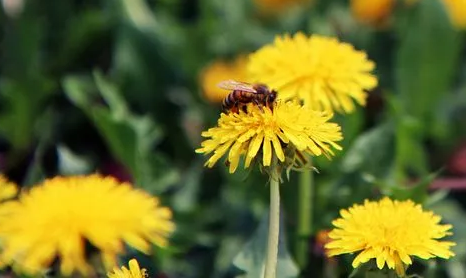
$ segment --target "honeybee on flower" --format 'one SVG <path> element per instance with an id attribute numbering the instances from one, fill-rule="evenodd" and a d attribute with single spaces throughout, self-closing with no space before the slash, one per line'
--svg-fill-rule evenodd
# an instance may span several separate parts
<path id="1" fill-rule="evenodd" d="M 227 80 L 219 83 L 218 86 L 223 89 L 230 90 L 233 91 L 224 98 L 222 105 L 224 112 L 230 111 L 237 114 L 239 109 L 243 109 L 244 112 L 246 108 L 246 104 L 250 103 L 254 103 L 260 107 L 265 106 L 273 110 L 273 104 L 277 97 L 277 92 L 274 90 L 270 90 L 266 85 L 262 84 L 252 84 L 231 80 Z"/>

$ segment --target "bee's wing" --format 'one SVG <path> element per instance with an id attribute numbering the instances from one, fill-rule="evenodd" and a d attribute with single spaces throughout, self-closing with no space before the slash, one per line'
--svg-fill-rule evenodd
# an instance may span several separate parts
<path id="1" fill-rule="evenodd" d="M 232 80 L 226 80 L 219 83 L 218 86 L 219 87 L 226 90 L 238 90 L 250 92 L 254 93 L 258 93 L 257 92 L 253 87 L 253 85 L 243 82 L 236 81 Z"/>

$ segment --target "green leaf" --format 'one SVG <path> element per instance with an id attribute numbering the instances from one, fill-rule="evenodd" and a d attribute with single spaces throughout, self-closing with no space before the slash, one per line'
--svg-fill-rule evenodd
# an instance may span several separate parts
<path id="1" fill-rule="evenodd" d="M 358 136 L 351 147 L 350 147 L 342 161 L 342 170 L 347 173 L 350 173 L 359 171 L 378 176 L 388 173 L 393 162 L 395 145 L 393 126 L 391 123 L 384 123 Z"/>
<path id="2" fill-rule="evenodd" d="M 252 238 L 248 241 L 243 249 L 235 258 L 233 262 L 234 266 L 245 272 L 246 273 L 240 277 L 254 278 L 263 277 L 264 265 L 266 255 L 269 220 L 269 216 L 267 212 L 262 218 L 258 228 Z M 299 273 L 299 270 L 289 254 L 286 243 L 286 239 L 283 228 L 284 228 L 283 213 L 281 213 L 280 218 L 279 244 L 278 251 L 278 257 L 276 277 L 287 278 L 297 277 Z"/>
<path id="3" fill-rule="evenodd" d="M 419 119 L 431 118 L 435 116 L 432 109 L 449 89 L 454 75 L 462 45 L 460 33 L 452 27 L 442 2 L 438 0 L 424 0 L 418 2 L 412 14 L 407 14 L 407 22 L 398 28 L 401 41 L 397 54 L 395 65 L 398 91 L 400 95 L 405 111 Z"/>
<path id="4" fill-rule="evenodd" d="M 74 68 L 83 61 L 81 57 L 86 57 L 107 41 L 111 40 L 112 32 L 112 28 L 115 21 L 109 14 L 109 10 L 94 9 L 89 9 L 76 13 L 74 8 L 70 7 L 69 12 L 65 21 L 57 20 L 57 24 L 62 24 L 61 29 L 62 39 L 57 33 L 57 37 L 61 38 L 60 45 L 52 47 L 53 55 L 53 60 L 48 62 L 52 71 L 67 71 L 71 68 Z M 60 4 L 57 6 L 52 4 L 51 6 L 59 12 L 64 12 L 60 8 Z"/>
<path id="5" fill-rule="evenodd" d="M 110 110 L 115 117 L 123 117 L 129 114 L 128 109 L 126 105 L 125 100 L 120 94 L 116 86 L 105 80 L 102 74 L 98 71 L 94 71 L 94 78 L 98 89 L 101 95 L 105 100 L 107 105 L 109 106 Z"/>
<path id="6" fill-rule="evenodd" d="M 32 186 L 43 180 L 46 176 L 44 161 L 46 154 L 47 150 L 53 142 L 54 128 L 56 121 L 57 115 L 52 108 L 44 110 L 40 115 L 36 115 L 36 117 L 34 120 L 36 138 L 35 144 L 34 153 L 28 167 L 22 182 L 22 186 Z M 11 157 L 14 159 L 17 154 L 13 153 Z"/>
<path id="7" fill-rule="evenodd" d="M 201 175 L 202 172 L 198 170 L 202 168 L 202 161 L 198 161 L 192 164 L 182 176 L 181 184 L 184 186 L 178 190 L 174 196 L 172 200 L 172 206 L 175 211 L 187 213 L 193 211 L 198 203 L 199 193 L 200 189 Z"/>
<path id="8" fill-rule="evenodd" d="M 396 155 L 396 159 L 397 175 L 398 179 L 402 181 L 408 173 L 415 176 L 423 175 L 427 174 L 428 168 L 427 163 L 428 159 L 427 159 L 423 143 L 423 138 L 421 128 L 421 123 L 416 119 L 407 115 L 405 117 L 401 117 L 398 122 L 396 132 L 396 142 L 397 146 Z"/>
<path id="9" fill-rule="evenodd" d="M 428 189 L 432 182 L 437 178 L 441 171 L 432 173 L 424 177 L 419 181 L 413 185 L 407 186 L 401 186 L 397 185 L 390 188 L 390 195 L 394 198 L 398 200 L 403 200 L 410 199 L 417 203 L 423 203 L 428 197 Z"/>
<path id="10" fill-rule="evenodd" d="M 159 193 L 180 179 L 176 170 L 168 167 L 169 163 L 163 155 L 154 151 L 154 147 L 159 143 L 163 135 L 162 131 L 153 121 L 150 117 L 136 115 L 130 112 L 123 98 L 116 87 L 98 72 L 94 72 L 96 88 L 89 79 L 72 76 L 64 79 L 63 84 L 66 93 L 72 102 L 83 110 L 93 122 L 106 142 L 114 156 L 129 169 L 136 183 L 155 193 Z M 96 89 L 108 106 L 101 105 L 97 100 Z"/>
<path id="11" fill-rule="evenodd" d="M 46 100 L 52 93 L 55 86 L 45 79 L 37 80 L 29 80 L 27 81 L 3 79 L 0 83 L 0 94 L 4 108 L 0 113 L 0 133 L 13 145 L 15 149 L 26 149 L 33 139 L 37 119 L 43 113 Z M 32 89 L 37 86 L 39 89 Z"/>

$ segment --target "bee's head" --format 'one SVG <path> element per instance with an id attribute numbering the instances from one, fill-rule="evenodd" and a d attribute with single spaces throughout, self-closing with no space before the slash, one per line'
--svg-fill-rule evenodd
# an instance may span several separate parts
<path id="1" fill-rule="evenodd" d="M 274 90 L 273 89 L 270 93 L 268 99 L 269 97 L 269 102 L 274 102 L 276 100 L 277 96 L 277 92 Z"/>

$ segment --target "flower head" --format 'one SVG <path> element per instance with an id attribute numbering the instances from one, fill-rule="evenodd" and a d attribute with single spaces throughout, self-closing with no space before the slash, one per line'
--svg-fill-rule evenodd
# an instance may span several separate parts
<path id="1" fill-rule="evenodd" d="M 20 195 L 19 200 L 10 205 L 8 217 L 0 220 L 0 237 L 3 249 L 0 255 L 0 260 L 13 265 L 20 271 L 30 274 L 36 274 L 50 266 L 57 257 L 59 259 L 61 271 L 64 275 L 70 275 L 74 270 L 86 275 L 93 272 L 86 260 L 86 243 L 90 244 L 100 251 L 104 264 L 108 269 L 116 265 L 116 255 L 124 252 L 124 243 L 143 252 L 151 252 L 151 242 L 164 247 L 167 243 L 166 236 L 175 229 L 171 219 L 171 212 L 168 208 L 160 207 L 158 199 L 140 190 L 133 188 L 129 183 L 120 183 L 113 178 L 96 175 L 83 176 L 59 177 L 47 180 Z"/>
<path id="2" fill-rule="evenodd" d="M 200 75 L 200 83 L 203 94 L 205 98 L 209 101 L 213 103 L 221 103 L 223 100 L 230 92 L 226 90 L 219 88 L 218 84 L 222 81 L 230 79 L 245 81 L 248 81 L 247 70 L 247 58 L 242 55 L 231 61 L 223 60 L 217 60 L 211 63 L 203 69 Z"/>
<path id="3" fill-rule="evenodd" d="M 286 157 L 291 157 L 286 151 L 290 149 L 314 155 L 333 155 L 332 148 L 339 150 L 342 148 L 335 142 L 342 139 L 340 128 L 337 124 L 328 122 L 332 115 L 324 112 L 317 112 L 293 102 L 278 102 L 272 110 L 267 107 L 261 107 L 251 104 L 247 107 L 247 113 L 241 110 L 237 113 L 222 113 L 217 126 L 203 132 L 201 136 L 209 138 L 202 143 L 202 147 L 195 151 L 199 153 L 213 154 L 205 164 L 211 168 L 222 156 L 228 152 L 228 161 L 230 165 L 230 174 L 237 169 L 241 156 L 245 155 L 245 167 L 249 167 L 252 160 L 258 156 L 262 156 L 261 162 L 263 166 L 271 166 L 272 156 L 277 156 L 279 161 L 284 162 Z"/>
<path id="4" fill-rule="evenodd" d="M 417 205 L 410 200 L 404 201 L 394 201 L 386 197 L 377 202 L 366 200 L 363 205 L 355 205 L 347 210 L 340 210 L 341 217 L 331 222 L 336 228 L 329 233 L 331 240 L 326 246 L 329 256 L 361 251 L 352 262 L 354 268 L 374 258 L 379 269 L 383 268 L 385 264 L 391 269 L 395 269 L 399 276 L 404 276 L 406 266 L 412 264 L 411 255 L 424 259 L 439 257 L 447 259 L 455 255 L 450 249 L 456 243 L 437 240 L 451 234 L 451 225 L 440 225 L 440 217 L 429 211 L 423 211 L 420 205 Z"/>
<path id="5" fill-rule="evenodd" d="M 109 273 L 107 274 L 108 278 L 144 278 L 148 277 L 146 269 L 140 269 L 138 262 L 134 259 L 129 260 L 129 269 L 128 269 L 124 266 L 120 269 L 115 267 L 113 270 L 113 273 Z"/>
<path id="6" fill-rule="evenodd" d="M 384 24 L 391 13 L 395 5 L 395 0 L 351 0 L 350 4 L 352 13 L 356 19 L 363 23 L 379 26 Z"/>
<path id="7" fill-rule="evenodd" d="M 298 99 L 302 100 L 316 110 L 331 110 L 351 112 L 355 109 L 352 98 L 359 104 L 364 105 L 366 100 L 366 90 L 372 90 L 377 84 L 377 78 L 370 73 L 375 67 L 374 63 L 367 59 L 365 52 L 357 51 L 349 44 L 340 42 L 334 38 L 329 38 L 315 35 L 308 37 L 301 33 L 298 33 L 292 37 L 288 35 L 276 37 L 273 44 L 264 46 L 256 52 L 250 55 L 248 67 L 252 81 L 264 83 L 279 92 L 278 97 L 282 99 Z"/>
<path id="8" fill-rule="evenodd" d="M 18 188 L 17 185 L 7 180 L 4 176 L 0 174 L 0 201 L 2 201 L 10 199 L 16 196 L 18 192 Z"/>

